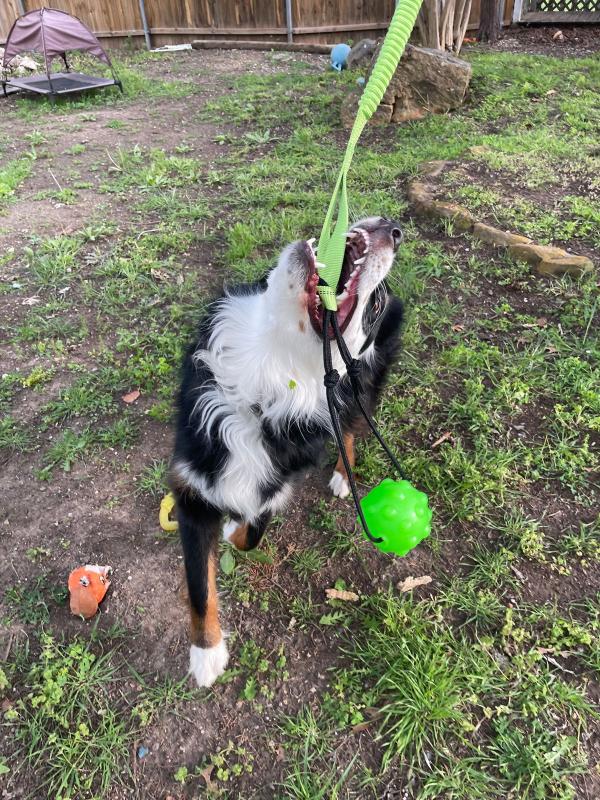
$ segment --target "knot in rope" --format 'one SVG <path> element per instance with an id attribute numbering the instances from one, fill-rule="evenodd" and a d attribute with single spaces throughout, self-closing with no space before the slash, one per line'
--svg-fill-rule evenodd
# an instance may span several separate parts
<path id="1" fill-rule="evenodd" d="M 362 366 L 360 361 L 356 359 L 352 359 L 347 366 L 347 373 L 350 378 L 357 380 L 361 378 L 362 372 Z"/>
<path id="2" fill-rule="evenodd" d="M 324 375 L 324 384 L 327 389 L 334 389 L 339 381 L 340 377 L 338 371 L 333 368 Z"/>

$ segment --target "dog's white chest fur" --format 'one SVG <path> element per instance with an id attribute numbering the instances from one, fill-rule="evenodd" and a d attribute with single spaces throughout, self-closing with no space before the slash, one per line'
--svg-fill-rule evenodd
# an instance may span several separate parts
<path id="1" fill-rule="evenodd" d="M 290 421 L 312 420 L 328 427 L 330 423 L 324 386 L 321 343 L 303 321 L 304 315 L 298 296 L 289 299 L 274 286 L 270 285 L 264 293 L 246 296 L 226 296 L 218 310 L 208 347 L 195 353 L 194 361 L 205 363 L 214 375 L 214 381 L 201 392 L 194 411 L 194 423 L 208 435 L 219 435 L 229 452 L 226 466 L 215 485 L 186 469 L 185 478 L 197 488 L 206 499 L 218 507 L 231 509 L 251 521 L 267 509 L 275 511 L 286 502 L 288 491 L 264 507 L 261 501 L 261 488 L 271 484 L 274 470 L 272 458 L 265 449 L 262 425 L 266 420 L 274 430 L 284 431 Z M 343 362 L 336 358 L 336 366 L 343 374 Z"/>

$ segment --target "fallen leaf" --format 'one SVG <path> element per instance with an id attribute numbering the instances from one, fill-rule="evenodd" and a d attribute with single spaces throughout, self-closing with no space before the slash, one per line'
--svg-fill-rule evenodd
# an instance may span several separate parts
<path id="1" fill-rule="evenodd" d="M 359 600 L 359 595 L 354 592 L 342 590 L 340 590 L 333 588 L 329 588 L 325 590 L 325 592 L 328 599 L 333 599 L 338 600 L 355 602 Z"/>
<path id="2" fill-rule="evenodd" d="M 561 30 L 557 30 L 551 38 L 555 41 L 561 41 L 565 38 L 563 33 Z"/>
<path id="3" fill-rule="evenodd" d="M 536 319 L 536 325 L 540 327 L 545 327 L 548 325 L 548 321 L 546 317 L 541 317 Z"/>
<path id="4" fill-rule="evenodd" d="M 140 390 L 134 390 L 122 396 L 121 398 L 125 403 L 130 404 L 136 401 L 140 396 Z"/>
<path id="5" fill-rule="evenodd" d="M 166 271 L 161 269 L 151 268 L 150 272 L 151 272 L 152 277 L 160 281 L 167 282 L 171 281 L 172 276 Z"/>
<path id="6" fill-rule="evenodd" d="M 220 566 L 224 574 L 228 575 L 232 574 L 235 568 L 235 559 L 230 549 L 228 547 L 223 553 L 220 559 Z"/>
<path id="7" fill-rule="evenodd" d="M 33 296 L 22 300 L 21 305 L 26 306 L 32 306 L 40 303 L 41 301 L 39 297 Z"/>
<path id="8" fill-rule="evenodd" d="M 356 724 L 352 727 L 352 731 L 353 733 L 357 733 L 362 731 L 366 729 L 372 724 L 373 724 L 373 720 L 368 720 L 370 721 L 364 721 L 360 723 Z"/>
<path id="9" fill-rule="evenodd" d="M 464 325 L 460 324 L 456 324 L 452 326 L 452 330 L 456 332 L 459 332 L 464 331 L 465 327 Z"/>
<path id="10" fill-rule="evenodd" d="M 427 575 L 415 578 L 412 576 L 408 576 L 405 580 L 398 584 L 398 589 L 402 592 L 407 592 L 412 590 L 420 586 L 426 585 L 432 582 L 432 577 Z"/>
<path id="11" fill-rule="evenodd" d="M 445 441 L 451 438 L 452 435 L 451 432 L 447 431 L 439 438 L 432 444 L 431 449 L 435 448 Z"/>
<path id="12" fill-rule="evenodd" d="M 198 773 L 205 781 L 206 785 L 206 789 L 210 792 L 215 788 L 215 785 L 211 778 L 214 768 L 214 764 L 210 764 L 203 770 Z"/>

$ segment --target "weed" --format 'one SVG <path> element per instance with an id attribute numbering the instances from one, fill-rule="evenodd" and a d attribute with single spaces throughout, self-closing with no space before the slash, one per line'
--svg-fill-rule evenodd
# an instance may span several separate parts
<path id="1" fill-rule="evenodd" d="M 137 481 L 137 491 L 151 495 L 153 497 L 160 497 L 164 495 L 167 490 L 167 473 L 168 465 L 165 460 L 155 460 L 150 464 L 145 466 Z"/>
<path id="2" fill-rule="evenodd" d="M 49 796 L 67 798 L 104 794 L 115 781 L 122 782 L 127 776 L 131 736 L 110 695 L 110 688 L 117 678 L 117 669 L 112 652 L 96 655 L 87 644 L 76 640 L 69 644 L 58 644 L 49 634 L 42 634 L 42 653 L 31 666 L 25 680 L 27 694 L 15 704 L 9 717 L 16 741 L 20 743 L 23 760 L 34 769 L 43 768 L 40 786 L 44 787 Z"/>
<path id="3" fill-rule="evenodd" d="M 319 571 L 323 566 L 325 562 L 325 557 L 314 548 L 303 548 L 292 556 L 292 565 L 294 570 L 302 579 L 307 580 L 315 573 Z"/>
<path id="4" fill-rule="evenodd" d="M 19 584 L 7 589 L 4 596 L 7 603 L 19 620 L 26 624 L 32 625 L 37 627 L 48 622 L 50 618 L 50 610 L 53 604 L 63 605 L 67 598 L 67 592 L 65 587 L 50 583 L 46 575 L 40 575 L 26 583 Z"/>

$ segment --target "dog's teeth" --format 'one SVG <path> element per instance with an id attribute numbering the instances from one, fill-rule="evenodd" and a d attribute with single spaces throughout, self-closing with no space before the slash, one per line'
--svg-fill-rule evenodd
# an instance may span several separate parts
<path id="1" fill-rule="evenodd" d="M 314 249 L 314 242 L 316 241 L 316 237 L 310 238 L 312 239 L 307 240 L 307 244 L 312 248 Z"/>
<path id="2" fill-rule="evenodd" d="M 366 258 L 366 256 L 362 256 L 361 258 L 357 259 L 354 261 L 354 265 L 357 266 L 361 265 L 365 262 Z"/>
<path id="3" fill-rule="evenodd" d="M 353 239 L 355 238 L 359 235 L 358 231 L 350 231 L 346 234 L 346 238 Z"/>

